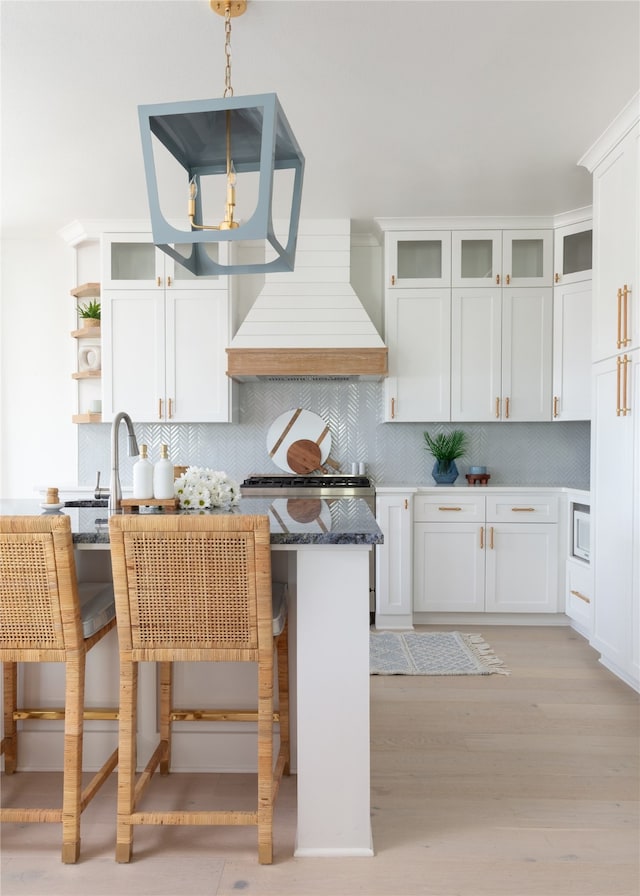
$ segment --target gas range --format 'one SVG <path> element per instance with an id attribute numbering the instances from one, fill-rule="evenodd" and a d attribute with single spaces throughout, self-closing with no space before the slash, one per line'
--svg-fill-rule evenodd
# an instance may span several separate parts
<path id="1" fill-rule="evenodd" d="M 376 491 L 368 476 L 340 474 L 314 475 L 304 476 L 284 474 L 255 474 L 245 478 L 240 487 L 240 495 L 258 497 L 303 497 L 326 498 L 365 498 L 371 505 Z"/>

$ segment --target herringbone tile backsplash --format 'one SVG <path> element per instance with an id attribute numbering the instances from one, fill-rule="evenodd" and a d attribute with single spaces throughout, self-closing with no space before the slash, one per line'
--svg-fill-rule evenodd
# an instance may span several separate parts
<path id="1" fill-rule="evenodd" d="M 279 472 L 267 452 L 266 439 L 270 425 L 281 413 L 300 406 L 319 414 L 329 424 L 332 438 L 331 456 L 348 472 L 352 461 L 365 461 L 369 474 L 378 485 L 410 484 L 434 485 L 430 473 L 434 461 L 424 448 L 423 433 L 462 428 L 470 435 L 470 451 L 458 464 L 462 476 L 470 465 L 486 465 L 493 485 L 532 485 L 589 488 L 590 424 L 584 422 L 441 424 L 428 423 L 404 424 L 382 422 L 382 384 L 313 382 L 244 383 L 239 387 L 239 422 L 235 424 L 134 424 L 139 442 L 148 443 L 151 461 L 158 459 L 160 443 L 167 442 L 171 460 L 176 464 L 195 464 L 225 471 L 239 482 L 251 473 Z M 79 450 L 79 484 L 93 486 L 96 470 L 102 470 L 102 479 L 108 483 L 110 464 L 110 425 L 104 424 L 78 426 Z M 124 489 L 131 485 L 133 461 L 126 453 L 125 427 L 121 427 L 120 439 L 121 481 Z"/>

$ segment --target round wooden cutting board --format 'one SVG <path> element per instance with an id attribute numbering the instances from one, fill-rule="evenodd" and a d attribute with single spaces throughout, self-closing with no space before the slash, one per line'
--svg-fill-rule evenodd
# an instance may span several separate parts
<path id="1" fill-rule="evenodd" d="M 320 416 L 306 409 L 296 408 L 281 414 L 270 427 L 267 436 L 267 450 L 276 465 L 285 472 L 305 475 L 319 468 L 328 458 L 331 448 L 331 434 L 328 426 Z M 319 453 L 319 458 L 312 467 L 308 466 L 318 458 Z M 293 449 L 290 456 L 289 449 Z"/>

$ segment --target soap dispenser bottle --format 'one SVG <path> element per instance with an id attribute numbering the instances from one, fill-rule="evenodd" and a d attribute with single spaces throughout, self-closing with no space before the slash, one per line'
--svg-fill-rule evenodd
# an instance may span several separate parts
<path id="1" fill-rule="evenodd" d="M 154 498 L 159 499 L 166 500 L 174 497 L 174 485 L 173 466 L 168 457 L 168 448 L 166 444 L 162 444 L 160 458 L 155 464 L 153 470 L 153 490 Z"/>
<path id="2" fill-rule="evenodd" d="M 147 454 L 147 445 L 141 443 L 140 450 L 140 458 L 133 466 L 133 498 L 140 499 L 148 499 L 153 498 L 154 494 L 153 473 L 154 473 L 153 466 L 149 460 Z"/>

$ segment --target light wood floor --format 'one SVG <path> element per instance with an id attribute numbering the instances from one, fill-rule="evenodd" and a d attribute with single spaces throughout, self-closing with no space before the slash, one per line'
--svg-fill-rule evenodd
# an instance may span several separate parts
<path id="1" fill-rule="evenodd" d="M 58 825 L 2 825 L 2 896 L 238 896 L 241 892 L 255 896 L 500 896 L 638 896 L 640 889 L 638 814 L 640 717 L 638 695 L 603 668 L 586 642 L 569 628 L 482 627 L 478 629 L 513 673 L 508 677 L 372 677 L 372 819 L 376 856 L 368 859 L 294 859 L 295 777 L 283 782 L 276 818 L 275 864 L 258 866 L 253 829 L 149 828 L 136 830 L 133 863 L 119 866 L 113 861 L 115 780 L 84 813 L 81 863 L 72 867 L 59 862 Z M 196 804 L 203 789 L 203 776 L 176 775 L 160 782 L 168 794 Z M 2 780 L 6 799 L 15 787 L 21 798 L 58 784 L 55 775 L 21 775 Z"/>

